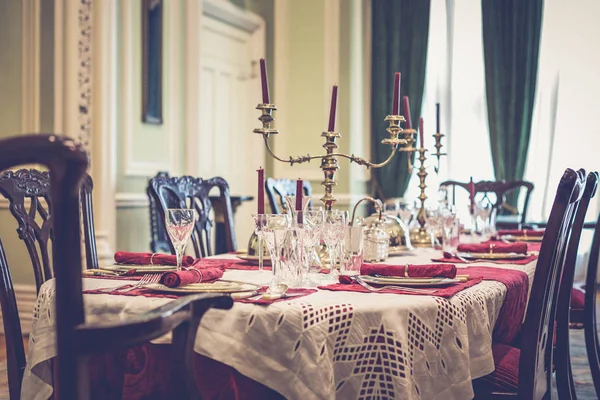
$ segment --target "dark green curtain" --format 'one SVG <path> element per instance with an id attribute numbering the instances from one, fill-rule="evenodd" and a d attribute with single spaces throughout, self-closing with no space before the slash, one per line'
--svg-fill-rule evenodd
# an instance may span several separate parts
<path id="1" fill-rule="evenodd" d="M 371 138 L 372 158 L 378 162 L 385 160 L 390 154 L 389 146 L 381 144 L 381 140 L 389 136 L 385 129 L 389 126 L 383 119 L 392 112 L 394 72 L 401 72 L 401 95 L 409 96 L 413 129 L 418 126 L 424 87 L 429 26 L 430 0 L 374 0 L 372 4 L 372 73 Z M 410 178 L 406 153 L 398 152 L 390 164 L 380 169 L 374 169 L 375 185 L 375 195 L 387 198 L 403 196 L 408 186 Z M 425 130 L 433 134 L 435 129 L 433 123 L 426 124 Z"/>
<path id="2" fill-rule="evenodd" d="M 482 0 L 482 22 L 487 103 L 491 150 L 496 180 L 521 180 L 524 175 L 530 138 L 536 87 L 543 6 L 543 0 Z M 514 193 L 506 198 L 509 205 L 516 206 L 518 193 Z"/>

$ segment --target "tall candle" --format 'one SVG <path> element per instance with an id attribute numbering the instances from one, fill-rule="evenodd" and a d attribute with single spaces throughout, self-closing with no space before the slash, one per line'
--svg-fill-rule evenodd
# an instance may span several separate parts
<path id="1" fill-rule="evenodd" d="M 298 177 L 296 188 L 296 193 L 295 197 L 296 203 L 295 207 L 297 212 L 297 220 L 298 224 L 302 224 L 303 222 L 302 206 L 303 204 L 303 181 L 299 178 Z"/>
<path id="2" fill-rule="evenodd" d="M 400 71 L 395 73 L 394 85 L 393 100 L 392 115 L 400 115 L 399 103 L 400 93 L 400 87 L 401 75 Z"/>
<path id="3" fill-rule="evenodd" d="M 475 201 L 475 187 L 472 176 L 471 178 L 470 176 L 469 186 L 470 202 L 470 209 L 471 215 L 474 211 Z"/>
<path id="4" fill-rule="evenodd" d="M 330 132 L 334 132 L 335 128 L 336 115 L 337 99 L 338 86 L 334 84 L 333 88 L 331 102 L 329 121 L 328 127 L 328 131 Z"/>
<path id="5" fill-rule="evenodd" d="M 264 169 L 261 167 L 257 170 L 258 174 L 258 196 L 257 194 L 258 208 L 257 213 L 259 214 L 263 214 L 265 213 L 264 206 L 265 208 L 264 193 L 264 189 L 265 185 L 264 180 Z"/>
<path id="6" fill-rule="evenodd" d="M 422 149 L 423 148 L 425 147 L 424 144 L 424 134 L 423 123 L 423 119 L 421 116 L 419 123 L 419 136 Z"/>
<path id="7" fill-rule="evenodd" d="M 436 133 L 441 133 L 440 128 L 440 104 L 438 103 L 436 103 Z"/>
<path id="8" fill-rule="evenodd" d="M 403 110 L 405 121 L 405 129 L 410 129 L 412 128 L 410 110 L 409 100 L 408 96 L 403 96 Z"/>
<path id="9" fill-rule="evenodd" d="M 260 61 L 261 80 L 262 90 L 262 102 L 265 104 L 270 104 L 269 88 L 268 84 L 267 75 L 266 63 L 264 58 L 261 58 Z"/>

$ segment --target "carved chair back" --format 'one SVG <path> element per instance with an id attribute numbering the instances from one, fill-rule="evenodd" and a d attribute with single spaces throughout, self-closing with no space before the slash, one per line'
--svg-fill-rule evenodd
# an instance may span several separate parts
<path id="1" fill-rule="evenodd" d="M 78 144 L 67 138 L 53 135 L 35 134 L 0 140 L 0 171 L 26 164 L 42 164 L 50 169 L 49 180 L 49 185 L 42 184 L 43 179 L 38 179 L 35 184 L 17 186 L 14 179 L 11 184 L 3 183 L 15 197 L 11 207 L 23 221 L 19 233 L 27 237 L 41 238 L 45 247 L 50 237 L 52 244 L 52 264 L 55 270 L 42 266 L 50 260 L 39 261 L 41 270 L 50 274 L 54 271 L 56 278 L 56 309 L 55 318 L 57 329 L 57 353 L 60 361 L 57 365 L 54 382 L 61 398 L 83 398 L 77 388 L 84 380 L 72 345 L 77 342 L 74 329 L 84 322 L 81 279 L 80 204 L 79 186 L 84 176 L 87 165 L 87 154 Z M 0 253 L 1 285 L 0 289 L 5 330 L 8 328 L 16 344 L 21 338 L 14 337 L 19 334 L 17 309 L 5 257 Z M 22 364 L 17 361 L 15 369 L 8 373 L 12 377 L 22 375 Z M 41 213 L 44 222 L 31 224 L 34 213 Z M 25 209 L 23 197 L 31 196 L 31 207 Z M 12 359 L 24 360 L 24 355 L 19 348 Z M 20 382 L 10 388 L 11 393 L 18 393 Z M 44 199 L 48 205 L 42 209 L 40 199 Z"/>
<path id="2" fill-rule="evenodd" d="M 501 180 L 499 181 L 481 181 L 475 183 L 475 194 L 481 194 L 481 200 L 487 200 L 496 211 L 498 215 L 503 214 L 520 215 L 520 224 L 525 223 L 531 194 L 534 188 L 533 183 L 521 180 L 515 181 L 507 181 Z M 522 211 L 515 208 L 506 203 L 506 198 L 508 194 L 516 192 L 520 194 L 521 190 L 525 190 L 525 197 Z M 460 182 L 452 180 L 441 182 L 440 186 L 445 186 L 452 191 L 452 197 L 454 200 L 456 187 L 462 188 L 468 192 L 469 190 L 469 183 Z"/>
<path id="3" fill-rule="evenodd" d="M 208 193 L 214 188 L 218 188 L 221 203 L 223 208 L 226 242 L 227 251 L 236 251 L 236 245 L 233 221 L 233 214 L 228 183 L 223 178 L 217 177 L 208 179 L 196 178 L 190 176 L 170 177 L 165 173 L 160 173 L 149 181 L 147 192 L 150 199 L 150 213 L 152 237 L 151 248 L 155 251 L 164 251 L 174 253 L 174 249 L 168 237 L 165 226 L 165 220 L 166 210 L 170 208 L 194 208 L 198 215 L 191 238 L 196 257 L 206 257 L 213 254 L 212 237 L 212 230 L 214 222 L 211 217 L 212 205 Z"/>
<path id="4" fill-rule="evenodd" d="M 519 398 L 528 399 L 538 399 L 545 398 L 551 390 L 551 385 L 553 358 L 553 328 L 555 320 L 560 279 L 564 265 L 567 247 L 577 207 L 584 191 L 584 176 L 568 168 L 561 178 L 546 229 L 538 259 L 525 319 L 522 329 L 521 353 L 519 368 Z"/>
<path id="5" fill-rule="evenodd" d="M 279 214 L 287 212 L 288 207 L 285 198 L 287 196 L 295 196 L 296 192 L 296 181 L 288 179 L 281 179 L 267 178 L 265 182 L 265 187 L 272 214 Z M 304 179 L 303 184 L 303 189 L 304 195 L 310 197 L 312 193 L 312 188 L 310 182 Z"/>
<path id="6" fill-rule="evenodd" d="M 558 394 L 561 399 L 576 398 L 574 384 L 570 365 L 569 330 L 571 295 L 573 287 L 576 263 L 577 259 L 579 244 L 589 204 L 596 192 L 598 184 L 598 172 L 591 172 L 587 177 L 585 187 L 582 198 L 578 205 L 576 212 L 572 230 L 568 245 L 565 262 L 560 284 L 556 315 L 556 343 L 554 357 L 554 363 L 556 366 L 556 374 Z M 595 284 L 589 289 L 594 292 Z M 580 170 L 584 176 L 585 174 L 584 170 Z"/>
<path id="7" fill-rule="evenodd" d="M 596 393 L 600 398 L 600 342 L 598 336 L 596 311 L 597 279 L 598 267 L 600 259 L 600 215 L 596 223 L 588 265 L 585 285 L 586 285 L 583 314 L 586 349 Z"/>
<path id="8" fill-rule="evenodd" d="M 50 248 L 54 237 L 53 226 L 53 217 L 50 212 L 51 207 L 50 190 L 50 176 L 48 171 L 41 171 L 34 169 L 20 169 L 16 171 L 6 171 L 0 174 L 0 192 L 9 202 L 9 210 L 18 223 L 17 233 L 26 246 L 32 263 L 37 289 L 47 280 L 54 276 L 51 260 Z M 80 193 L 86 253 L 87 268 L 98 268 L 98 262 L 94 231 L 92 200 L 92 191 L 93 185 L 91 177 L 86 174 L 81 185 Z"/>

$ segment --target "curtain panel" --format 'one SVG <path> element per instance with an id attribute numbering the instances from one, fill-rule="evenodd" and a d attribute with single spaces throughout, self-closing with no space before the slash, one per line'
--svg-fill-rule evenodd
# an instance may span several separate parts
<path id="1" fill-rule="evenodd" d="M 429 28 L 430 0 L 377 0 L 372 2 L 372 68 L 371 89 L 372 93 L 371 116 L 371 138 L 372 158 L 378 162 L 382 162 L 389 156 L 390 148 L 381 144 L 381 140 L 389 136 L 386 129 L 388 125 L 383 119 L 391 113 L 392 105 L 394 72 L 402 72 L 401 94 L 409 96 L 413 128 L 418 125 L 421 108 L 425 78 Z M 407 189 L 410 178 L 408 171 L 408 161 L 406 153 L 398 152 L 388 165 L 379 169 L 374 169 L 374 183 L 376 195 L 382 198 L 402 197 Z"/>
<path id="2" fill-rule="evenodd" d="M 486 89 L 490 143 L 495 176 L 497 180 L 507 180 L 511 181 L 523 179 L 529 146 L 535 98 L 543 8 L 543 0 L 482 0 L 482 20 Z M 516 206 L 518 193 L 506 199 L 511 206 Z"/>

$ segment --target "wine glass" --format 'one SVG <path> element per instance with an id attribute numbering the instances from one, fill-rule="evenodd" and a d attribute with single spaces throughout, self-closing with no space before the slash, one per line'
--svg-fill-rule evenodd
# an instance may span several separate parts
<path id="1" fill-rule="evenodd" d="M 327 212 L 325 219 L 323 233 L 323 238 L 328 249 L 330 258 L 330 277 L 334 277 L 335 273 L 336 263 L 335 250 L 338 244 L 342 241 L 344 233 L 344 228 L 348 221 L 349 217 L 347 211 L 333 210 Z"/>
<path id="2" fill-rule="evenodd" d="M 177 262 L 177 270 L 182 270 L 182 258 L 188 241 L 193 230 L 196 218 L 196 213 L 194 209 L 168 209 L 165 218 L 166 228 L 172 244 L 175 250 Z"/>
<path id="3" fill-rule="evenodd" d="M 402 222 L 408 227 L 413 217 L 413 215 L 414 209 L 413 204 L 406 202 L 400 202 L 398 205 L 398 215 Z"/>
<path id="4" fill-rule="evenodd" d="M 303 232 L 303 242 L 306 267 L 307 273 L 311 273 L 312 262 L 315 256 L 315 250 L 321 239 L 324 222 L 324 214 L 322 210 L 304 211 Z M 319 261 L 316 265 L 320 271 L 321 267 Z M 317 261 L 318 257 L 316 257 Z"/>
<path id="5" fill-rule="evenodd" d="M 290 225 L 291 217 L 287 214 L 266 214 L 266 225 L 263 226 L 262 230 L 262 234 L 270 254 L 273 278 L 268 290 L 269 293 L 278 294 L 282 293 L 285 289 L 284 285 L 281 284 L 281 268 L 280 257 L 285 236 Z"/>

